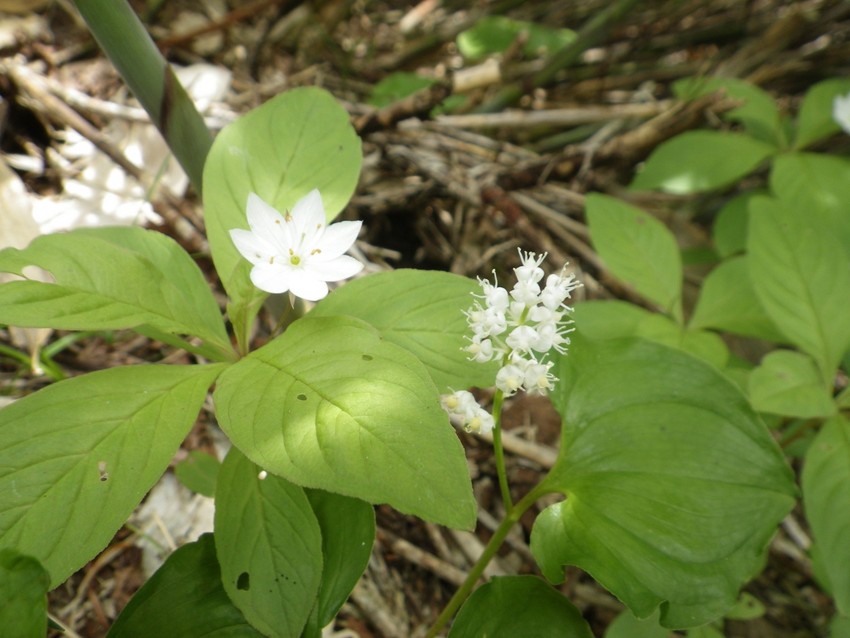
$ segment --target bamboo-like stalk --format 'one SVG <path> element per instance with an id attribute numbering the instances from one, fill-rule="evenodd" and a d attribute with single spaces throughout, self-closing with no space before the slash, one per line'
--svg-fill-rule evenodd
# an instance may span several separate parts
<path id="1" fill-rule="evenodd" d="M 76 6 L 97 41 L 159 130 L 173 153 L 184 169 L 197 192 L 202 194 L 202 178 L 204 162 L 212 142 L 211 134 L 187 93 L 126 0 L 73 0 Z"/>

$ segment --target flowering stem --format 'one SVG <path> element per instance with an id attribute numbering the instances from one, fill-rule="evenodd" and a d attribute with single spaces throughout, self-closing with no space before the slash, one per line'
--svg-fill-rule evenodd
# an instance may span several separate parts
<path id="1" fill-rule="evenodd" d="M 493 406 L 494 427 L 493 430 L 493 440 L 497 472 L 499 484 L 505 510 L 507 512 L 511 511 L 513 506 L 507 477 L 504 453 L 501 434 L 501 413 L 504 394 L 501 390 L 497 390 L 494 397 Z"/>
<path id="2" fill-rule="evenodd" d="M 504 541 L 511 529 L 519 520 L 524 513 L 528 509 L 542 496 L 546 493 L 546 489 L 541 483 L 523 497 L 518 503 L 507 511 L 505 518 L 496 529 L 493 535 L 461 586 L 455 593 L 450 600 L 426 635 L 426 638 L 435 638 L 470 595 L 477 581 Z"/>

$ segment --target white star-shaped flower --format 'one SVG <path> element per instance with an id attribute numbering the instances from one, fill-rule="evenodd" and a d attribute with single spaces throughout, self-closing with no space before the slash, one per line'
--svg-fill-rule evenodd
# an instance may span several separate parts
<path id="1" fill-rule="evenodd" d="M 833 103 L 833 119 L 846 133 L 850 134 L 850 94 L 843 96 L 835 96 Z"/>
<path id="2" fill-rule="evenodd" d="M 296 203 L 291 212 L 282 215 L 254 193 L 249 194 L 247 202 L 247 219 L 250 230 L 232 229 L 230 235 L 239 253 L 253 265 L 250 275 L 251 280 L 257 288 L 273 294 L 289 292 L 293 295 L 309 301 L 316 301 L 325 297 L 329 291 L 327 282 L 334 282 L 349 278 L 362 270 L 363 264 L 344 253 L 352 246 L 358 235 L 362 221 L 344 221 L 328 225 L 320 193 L 315 188 Z"/>

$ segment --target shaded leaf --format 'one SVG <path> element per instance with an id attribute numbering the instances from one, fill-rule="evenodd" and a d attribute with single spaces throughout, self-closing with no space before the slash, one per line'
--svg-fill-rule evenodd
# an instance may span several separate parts
<path id="1" fill-rule="evenodd" d="M 664 627 L 694 627 L 720 617 L 734 603 L 739 587 L 761 568 L 766 547 L 778 523 L 794 505 L 795 488 L 792 474 L 774 440 L 740 391 L 712 367 L 680 352 L 641 340 L 588 342 L 576 335 L 569 356 L 560 358 L 559 384 L 552 397 L 564 421 L 559 459 L 543 485 L 566 495 L 566 500 L 549 507 L 535 520 L 530 547 L 544 573 L 551 581 L 563 580 L 563 565 L 578 565 L 624 602 L 641 618 L 649 617 L 659 606 Z"/>
<path id="2" fill-rule="evenodd" d="M 287 638 L 300 636 L 316 600 L 322 572 L 322 543 L 319 525 L 302 488 L 269 473 L 264 480 L 259 478 L 260 468 L 247 459 L 238 449 L 232 447 L 222 465 L 219 485 L 216 492 L 215 539 L 216 552 L 221 568 L 221 580 L 228 595 L 253 626 L 268 636 Z"/>
<path id="3" fill-rule="evenodd" d="M 204 534 L 198 540 L 177 549 L 133 597 L 118 617 L 107 635 L 108 638 L 149 638 L 153 636 L 167 636 L 171 638 L 259 638 L 263 635 L 249 625 L 240 611 L 232 604 L 223 587 L 212 534 Z"/>
<path id="4" fill-rule="evenodd" d="M 816 84 L 809 88 L 803 100 L 798 117 L 797 126 L 797 134 L 794 143 L 795 148 L 802 148 L 837 133 L 841 130 L 832 117 L 834 97 L 841 95 L 846 95 L 850 89 L 850 78 L 837 78 L 823 81 Z"/>
<path id="5" fill-rule="evenodd" d="M 449 632 L 449 638 L 478 638 L 490 636 L 533 636 L 537 638 L 592 638 L 593 634 L 577 608 L 561 594 L 535 576 L 509 576 L 493 578 L 477 589 L 461 608 Z"/>
<path id="6" fill-rule="evenodd" d="M 321 529 L 323 566 L 322 579 L 317 602 L 316 627 L 319 631 L 331 622 L 351 592 L 367 566 L 375 536 L 375 514 L 372 506 L 363 501 L 324 491 L 307 489 L 306 494 Z"/>
<path id="7" fill-rule="evenodd" d="M 11 549 L 1 549 L 0 554 L 0 627 L 9 638 L 24 638 L 45 636 L 47 632 L 47 593 L 50 583 L 49 575 L 37 560 Z"/>
<path id="8" fill-rule="evenodd" d="M 214 497 L 218 473 L 221 464 L 216 458 L 204 452 L 197 450 L 192 450 L 187 458 L 176 464 L 174 471 L 177 478 L 184 486 L 197 493 L 211 498 Z"/>
<path id="9" fill-rule="evenodd" d="M 805 458 L 802 476 L 803 503 L 820 559 L 821 577 L 826 579 L 828 588 L 834 597 L 836 606 L 841 614 L 850 617 L 850 570 L 846 569 L 850 562 L 850 544 L 846 541 L 850 535 L 850 421 L 840 415 L 826 422 L 810 446 Z"/>

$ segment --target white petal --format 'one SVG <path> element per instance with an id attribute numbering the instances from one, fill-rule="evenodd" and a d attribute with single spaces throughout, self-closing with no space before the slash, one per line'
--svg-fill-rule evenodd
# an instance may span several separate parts
<path id="1" fill-rule="evenodd" d="M 306 268 L 291 271 L 291 279 L 289 288 L 294 295 L 303 299 L 310 301 L 317 301 L 328 295 L 328 284 Z"/>
<path id="2" fill-rule="evenodd" d="M 250 231 L 242 229 L 231 229 L 229 232 L 232 240 L 238 251 L 245 259 L 254 264 L 266 261 L 275 253 L 275 248 L 261 238 Z"/>
<path id="3" fill-rule="evenodd" d="M 360 272 L 365 266 L 356 259 L 347 255 L 343 255 L 333 260 L 326 262 L 310 262 L 306 269 L 317 277 L 325 281 L 334 282 L 346 279 Z"/>
<path id="4" fill-rule="evenodd" d="M 332 224 L 326 228 L 321 240 L 319 247 L 322 251 L 316 257 L 318 261 L 327 261 L 338 257 L 346 252 L 352 246 L 358 235 L 363 221 L 344 221 Z"/>
<path id="5" fill-rule="evenodd" d="M 312 236 L 318 226 L 324 226 L 326 222 L 325 212 L 321 196 L 317 189 L 313 189 L 296 203 L 291 212 L 291 215 L 298 231 L 296 241 L 299 241 L 302 233 Z"/>
<path id="6" fill-rule="evenodd" d="M 280 244 L 279 248 L 283 254 L 292 245 L 287 232 L 285 220 L 278 211 L 264 201 L 254 193 L 249 193 L 246 209 L 248 222 L 252 232 L 269 242 Z"/>
<path id="7" fill-rule="evenodd" d="M 267 292 L 275 294 L 286 292 L 290 289 L 291 276 L 290 269 L 276 263 L 271 265 L 267 262 L 263 262 L 255 265 L 250 274 L 251 282 L 258 288 Z"/>

